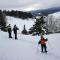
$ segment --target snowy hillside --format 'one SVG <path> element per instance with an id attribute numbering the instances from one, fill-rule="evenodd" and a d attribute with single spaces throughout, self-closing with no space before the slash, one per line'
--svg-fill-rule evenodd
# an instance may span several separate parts
<path id="1" fill-rule="evenodd" d="M 6 17 L 7 21 L 7 26 L 9 23 L 10 25 L 11 23 L 12 29 L 15 24 L 16 24 L 20 31 L 20 33 L 23 29 L 23 26 L 26 25 L 26 28 L 29 32 L 29 30 L 32 26 L 34 24 L 34 20 L 30 19 L 21 20 L 23 19 L 21 19 L 8 16 Z"/>
<path id="2" fill-rule="evenodd" d="M 42 50 L 40 50 L 40 46 L 37 45 L 39 44 L 37 44 L 39 39 L 41 38 L 39 36 L 35 36 L 25 35 L 27 36 L 19 34 L 18 35 L 18 40 L 15 40 L 14 38 L 14 34 L 13 36 L 12 34 L 13 38 L 11 39 L 8 38 L 8 34 L 9 33 L 0 31 L 0 60 L 60 60 L 60 39 L 59 41 L 60 37 L 60 34 L 58 34 L 46 35 L 43 37 L 48 38 L 47 46 L 48 52 L 49 53 L 43 53 L 39 52 Z"/>
<path id="3" fill-rule="evenodd" d="M 18 34 L 18 40 L 16 40 L 14 39 L 14 35 L 12 32 L 12 38 L 13 36 L 12 40 L 11 37 L 9 40 L 8 36 L 8 32 L 6 32 L 0 31 L 0 60 L 60 60 L 60 34 L 59 33 L 57 34 L 44 35 L 45 38 L 48 38 L 47 47 L 48 53 L 41 53 L 40 45 L 38 45 L 38 41 L 40 40 L 40 36 L 36 36 L 26 35 L 19 34 L 21 33 Z M 34 23 L 35 22 L 30 20 L 28 21 L 22 21 L 22 20 L 11 17 L 8 17 L 8 21 L 6 22 L 8 22 L 7 26 L 10 22 L 13 28 L 14 24 L 16 24 L 20 29 L 20 31 L 19 32 L 23 29 L 23 25 L 26 24 L 26 29 L 28 30 Z"/>

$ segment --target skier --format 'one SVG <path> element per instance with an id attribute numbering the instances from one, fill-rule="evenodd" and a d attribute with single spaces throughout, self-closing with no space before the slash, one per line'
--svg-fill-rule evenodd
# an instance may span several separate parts
<path id="1" fill-rule="evenodd" d="M 41 38 L 38 43 L 39 44 L 41 44 L 41 51 L 42 53 L 44 49 L 44 52 L 47 52 L 47 48 L 46 45 L 47 39 L 45 39 L 42 35 Z"/>
<path id="2" fill-rule="evenodd" d="M 15 35 L 15 39 L 17 39 L 17 30 L 19 30 L 16 25 L 14 25 L 13 30 Z"/>
<path id="3" fill-rule="evenodd" d="M 7 27 L 8 29 L 9 38 L 12 38 L 11 33 L 12 31 L 10 23 Z"/>

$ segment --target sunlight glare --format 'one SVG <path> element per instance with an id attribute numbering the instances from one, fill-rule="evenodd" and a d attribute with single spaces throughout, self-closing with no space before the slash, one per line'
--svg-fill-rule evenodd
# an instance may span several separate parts
<path id="1" fill-rule="evenodd" d="M 24 11 L 31 11 L 35 9 L 33 8 L 28 8 L 24 9 Z"/>

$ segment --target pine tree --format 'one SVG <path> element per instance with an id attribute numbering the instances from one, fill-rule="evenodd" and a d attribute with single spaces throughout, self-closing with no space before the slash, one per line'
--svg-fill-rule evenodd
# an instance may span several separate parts
<path id="1" fill-rule="evenodd" d="M 3 30 L 5 30 L 6 24 L 5 16 L 3 12 L 0 10 L 0 28 Z"/>
<path id="2" fill-rule="evenodd" d="M 33 26 L 32 28 L 31 26 L 29 33 L 32 33 L 34 35 L 39 35 L 45 32 L 44 31 L 42 28 L 43 28 L 43 24 L 45 23 L 42 15 L 41 18 L 36 19 L 36 21 L 34 25 Z"/>

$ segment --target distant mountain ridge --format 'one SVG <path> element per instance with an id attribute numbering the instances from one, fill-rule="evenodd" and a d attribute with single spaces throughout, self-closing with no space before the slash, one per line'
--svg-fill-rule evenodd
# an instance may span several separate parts
<path id="1" fill-rule="evenodd" d="M 51 14 L 57 12 L 59 12 L 60 11 L 60 7 L 52 7 L 54 8 L 42 9 L 37 10 L 33 11 L 29 11 L 33 14 L 31 15 L 38 15 L 40 13 L 46 15 Z"/>

